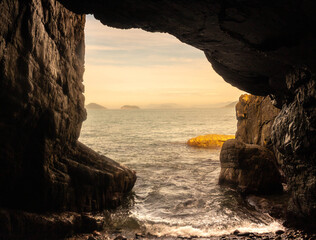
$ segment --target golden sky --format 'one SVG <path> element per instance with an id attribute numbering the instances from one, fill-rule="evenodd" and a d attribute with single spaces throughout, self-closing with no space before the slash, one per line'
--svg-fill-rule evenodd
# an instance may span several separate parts
<path id="1" fill-rule="evenodd" d="M 177 107 L 203 107 L 220 106 L 237 100 L 243 92 L 227 83 L 212 69 L 203 52 L 193 47 L 180 42 L 177 38 L 165 33 L 151 33 L 136 29 L 124 30 L 111 28 L 103 25 L 91 16 L 87 16 L 85 32 L 86 36 L 86 50 L 84 79 L 86 104 L 93 102 L 109 108 L 119 108 L 123 105 L 137 105 L 143 108 L 156 107 L 165 104 Z"/>

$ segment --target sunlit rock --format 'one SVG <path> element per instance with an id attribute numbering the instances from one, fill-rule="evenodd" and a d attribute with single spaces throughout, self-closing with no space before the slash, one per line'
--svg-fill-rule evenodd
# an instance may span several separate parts
<path id="1" fill-rule="evenodd" d="M 257 144 L 262 146 L 267 147 L 272 150 L 271 133 L 271 128 L 275 118 L 279 113 L 281 111 L 272 105 L 270 97 L 266 97 L 256 96 L 248 94 L 241 95 L 237 104 L 236 105 L 236 117 L 238 121 L 237 126 L 236 139 L 248 144 Z"/>
<path id="2" fill-rule="evenodd" d="M 213 134 L 209 134 L 207 135 L 203 135 L 193 138 L 189 139 L 187 142 L 188 145 L 191 146 L 206 148 L 221 148 L 225 141 L 226 141 L 230 139 L 234 139 L 236 137 L 233 135 L 225 135 Z"/>

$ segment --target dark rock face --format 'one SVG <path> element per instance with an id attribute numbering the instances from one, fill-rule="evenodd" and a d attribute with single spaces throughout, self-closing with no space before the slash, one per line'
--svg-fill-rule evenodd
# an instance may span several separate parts
<path id="1" fill-rule="evenodd" d="M 101 156 L 77 141 L 79 136 L 82 122 L 86 117 L 84 102 L 82 78 L 84 70 L 84 32 L 85 16 L 75 14 L 66 9 L 59 3 L 54 0 L 42 0 L 16 1 L 2 0 L 0 4 L 0 100 L 1 104 L 0 113 L 0 207 L 25 209 L 33 211 L 62 210 L 88 211 L 117 206 L 125 193 L 131 190 L 136 178 L 134 172 L 105 157 Z"/>
<path id="2" fill-rule="evenodd" d="M 250 193 L 269 194 L 282 192 L 283 188 L 281 182 L 281 177 L 277 167 L 274 155 L 271 151 L 264 147 L 253 144 L 246 144 L 235 139 L 232 139 L 225 142 L 222 148 L 220 156 L 221 164 L 221 171 L 219 179 L 219 184 L 227 184 L 235 186 L 243 193 Z"/>
<path id="3" fill-rule="evenodd" d="M 315 149 L 316 139 L 316 79 L 314 74 L 304 69 L 298 69 L 287 75 L 286 79 L 287 83 L 288 93 L 284 98 L 285 103 L 280 113 L 275 120 L 272 129 L 272 140 L 277 153 L 278 159 L 281 164 L 292 194 L 288 209 L 288 219 L 290 223 L 315 229 L 316 221 L 316 153 Z"/>

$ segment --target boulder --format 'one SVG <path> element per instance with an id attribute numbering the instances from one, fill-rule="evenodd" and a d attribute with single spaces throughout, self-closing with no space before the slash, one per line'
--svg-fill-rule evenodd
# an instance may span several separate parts
<path id="1" fill-rule="evenodd" d="M 275 157 L 271 151 L 259 145 L 247 144 L 235 139 L 232 139 L 225 142 L 222 148 L 220 156 L 221 162 L 221 170 L 219 179 L 219 183 L 222 184 L 231 185 L 238 188 L 241 192 L 246 193 L 269 194 L 282 192 L 281 176 L 276 165 Z"/>

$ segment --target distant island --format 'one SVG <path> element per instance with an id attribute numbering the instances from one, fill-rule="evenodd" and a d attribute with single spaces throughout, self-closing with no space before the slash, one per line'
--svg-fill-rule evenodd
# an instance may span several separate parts
<path id="1" fill-rule="evenodd" d="M 234 101 L 236 102 L 233 102 L 229 104 L 224 106 L 223 108 L 231 108 L 235 107 L 238 102 L 239 101 Z"/>
<path id="2" fill-rule="evenodd" d="M 182 106 L 174 103 L 165 103 L 163 104 L 151 104 L 146 106 L 146 108 L 153 109 L 169 109 L 182 108 Z"/>
<path id="3" fill-rule="evenodd" d="M 137 106 L 133 105 L 125 105 L 120 108 L 122 109 L 141 109 Z"/>
<path id="4" fill-rule="evenodd" d="M 98 104 L 94 103 L 90 103 L 84 107 L 88 108 L 86 109 L 107 109 L 107 108 Z"/>

